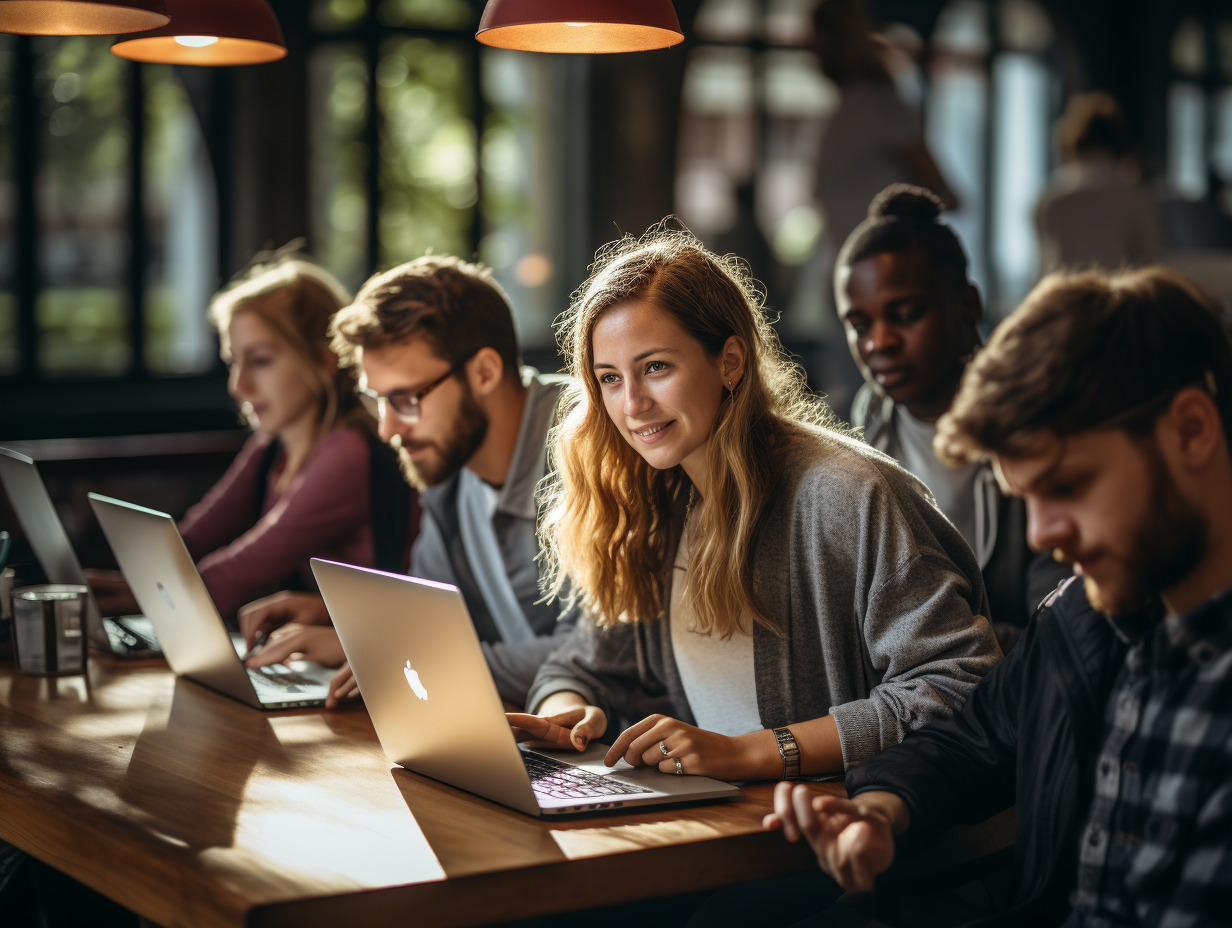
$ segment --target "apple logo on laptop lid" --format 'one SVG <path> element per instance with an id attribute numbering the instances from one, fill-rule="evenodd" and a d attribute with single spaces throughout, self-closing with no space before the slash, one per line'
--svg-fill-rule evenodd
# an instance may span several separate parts
<path id="1" fill-rule="evenodd" d="M 416 670 L 412 668 L 411 663 L 408 659 L 404 668 L 403 672 L 411 688 L 417 697 L 423 700 L 428 699 L 428 692 L 422 683 Z"/>

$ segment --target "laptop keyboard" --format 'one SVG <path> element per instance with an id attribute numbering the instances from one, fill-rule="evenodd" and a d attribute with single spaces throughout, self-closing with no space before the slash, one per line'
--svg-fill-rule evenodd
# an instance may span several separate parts
<path id="1" fill-rule="evenodd" d="M 320 686 L 318 681 L 288 668 L 284 665 L 271 665 L 258 668 L 248 668 L 249 675 L 258 686 L 264 685 L 275 688 L 284 688 L 294 693 L 300 686 Z"/>
<path id="2" fill-rule="evenodd" d="M 532 788 L 537 795 L 560 799 L 583 799 L 597 797 L 649 793 L 645 787 L 610 775 L 597 774 L 541 754 L 522 752 L 523 760 L 531 780 Z"/>

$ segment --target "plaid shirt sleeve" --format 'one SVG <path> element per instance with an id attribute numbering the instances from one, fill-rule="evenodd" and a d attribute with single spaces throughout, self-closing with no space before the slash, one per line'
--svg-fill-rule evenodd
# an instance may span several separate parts
<path id="1" fill-rule="evenodd" d="M 1069 926 L 1147 925 L 1164 927 L 1232 925 L 1232 594 L 1230 590 L 1186 615 L 1162 619 L 1131 648 L 1107 703 L 1103 742 L 1096 762 L 1094 797 L 1079 849 L 1079 869 Z"/>

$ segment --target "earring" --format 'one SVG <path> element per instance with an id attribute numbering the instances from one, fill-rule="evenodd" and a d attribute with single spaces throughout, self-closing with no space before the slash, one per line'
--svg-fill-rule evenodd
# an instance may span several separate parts
<path id="1" fill-rule="evenodd" d="M 729 392 L 733 392 L 733 381 L 729 378 L 728 383 Z"/>

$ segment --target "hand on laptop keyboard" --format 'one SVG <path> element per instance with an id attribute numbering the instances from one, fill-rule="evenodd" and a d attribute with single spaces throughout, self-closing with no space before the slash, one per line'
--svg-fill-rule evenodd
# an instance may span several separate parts
<path id="1" fill-rule="evenodd" d="M 547 719 L 527 713 L 513 712 L 506 712 L 506 717 L 518 742 L 529 742 L 556 747 L 566 747 L 571 745 L 571 727 L 567 727 Z"/>
<path id="2" fill-rule="evenodd" d="M 265 644 L 245 659 L 245 663 L 252 669 L 286 661 L 294 656 L 329 667 L 336 667 L 344 663 L 345 657 L 336 633 L 332 627 L 291 623 L 271 632 Z"/>

